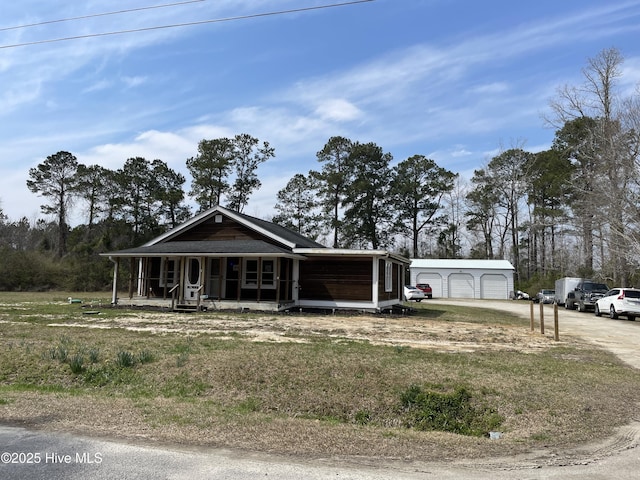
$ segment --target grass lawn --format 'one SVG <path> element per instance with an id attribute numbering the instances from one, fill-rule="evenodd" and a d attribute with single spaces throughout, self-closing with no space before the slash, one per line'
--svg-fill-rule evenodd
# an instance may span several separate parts
<path id="1" fill-rule="evenodd" d="M 109 308 L 109 294 L 0 293 L 0 422 L 149 441 L 238 448 L 292 454 L 319 455 L 351 455 L 423 460 L 513 454 L 541 448 L 562 449 L 606 436 L 635 416 L 640 375 L 611 354 L 578 341 L 538 338 L 532 349 L 528 322 L 512 315 L 481 309 L 419 303 L 412 317 L 330 316 L 332 328 L 326 327 L 327 318 L 316 316 L 237 314 L 221 312 L 178 314 Z M 252 334 L 267 330 L 278 333 L 278 341 Z M 503 432 L 499 442 L 487 438 L 490 429 Z M 412 339 L 385 344 L 385 336 Z M 85 304 L 69 304 L 67 297 L 82 298 Z M 458 348 L 475 342 L 475 348 Z M 167 328 L 154 330 L 159 322 Z"/>

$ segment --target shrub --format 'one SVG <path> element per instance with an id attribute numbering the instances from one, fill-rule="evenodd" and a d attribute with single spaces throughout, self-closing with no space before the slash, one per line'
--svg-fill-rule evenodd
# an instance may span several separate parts
<path id="1" fill-rule="evenodd" d="M 500 425 L 502 418 L 494 410 L 484 405 L 476 406 L 472 401 L 472 394 L 464 387 L 458 387 L 452 392 L 446 392 L 426 391 L 418 385 L 413 385 L 401 394 L 401 404 L 404 411 L 404 423 L 406 427 L 424 431 L 431 430 L 443 431 L 474 436 L 483 436 Z"/>
<path id="2" fill-rule="evenodd" d="M 150 363 L 154 361 L 154 356 L 151 352 L 147 350 L 144 350 L 140 352 L 138 356 L 138 360 L 141 364 Z"/>
<path id="3" fill-rule="evenodd" d="M 135 364 L 135 357 L 131 352 L 127 351 L 121 351 L 117 353 L 116 361 L 116 365 L 123 368 L 133 367 Z"/>
<path id="4" fill-rule="evenodd" d="M 79 374 L 83 372 L 84 370 L 84 359 L 83 355 L 79 354 L 75 354 L 69 359 L 69 363 L 71 370 L 74 374 Z"/>

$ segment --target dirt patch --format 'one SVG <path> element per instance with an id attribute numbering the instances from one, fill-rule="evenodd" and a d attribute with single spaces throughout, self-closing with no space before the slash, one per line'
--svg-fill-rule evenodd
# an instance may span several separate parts
<path id="1" fill-rule="evenodd" d="M 223 315 L 161 313 L 141 311 L 118 318 L 103 318 L 98 314 L 86 317 L 84 322 L 53 323 L 49 326 L 103 329 L 115 328 L 156 334 L 211 335 L 222 337 L 241 336 L 256 342 L 308 342 L 315 337 L 333 339 L 337 341 L 354 341 L 367 342 L 376 345 L 420 348 L 443 352 L 472 352 L 482 350 L 493 350 L 526 352 L 533 352 L 550 347 L 549 338 L 531 333 L 523 322 L 522 326 L 496 325 L 486 325 L 469 322 L 458 322 L 454 325 L 414 316 L 346 315 L 267 315 L 263 316 L 235 314 Z"/>
<path id="2" fill-rule="evenodd" d="M 529 449 L 522 439 L 540 434 L 536 428 L 544 411 L 537 408 L 516 414 L 517 426 L 511 428 L 519 437 L 512 441 L 507 434 L 499 442 L 438 432 L 425 433 L 388 427 L 362 428 L 354 424 L 334 424 L 316 419 L 275 415 L 266 422 L 264 413 L 245 413 L 236 420 L 233 412 L 213 408 L 212 403 L 155 396 L 107 396 L 98 389 L 82 396 L 55 393 L 15 392 L 3 394 L 2 420 L 30 426 L 145 442 L 228 447 L 307 456 L 313 451 L 329 456 L 349 455 L 357 457 L 431 461 L 444 459 L 489 458 L 510 453 L 521 454 Z M 218 339 L 244 339 L 266 343 L 307 343 L 327 339 L 337 343 L 354 342 L 396 347 L 392 354 L 405 355 L 407 347 L 445 353 L 458 352 L 500 352 L 496 357 L 503 358 L 502 352 L 535 353 L 563 344 L 554 341 L 552 331 L 546 335 L 529 331 L 528 304 L 517 302 L 484 302 L 476 306 L 506 310 L 521 316 L 521 321 L 500 323 L 500 315 L 485 314 L 487 321 L 471 321 L 475 315 L 459 314 L 454 322 L 428 315 L 400 316 L 358 314 L 349 316 L 343 314 L 311 315 L 195 313 L 173 313 L 145 311 L 122 311 L 116 316 L 107 311 L 78 316 L 46 316 L 45 324 L 53 328 L 124 330 L 167 336 L 167 340 L 212 336 Z M 166 365 L 159 369 L 158 378 L 164 378 L 172 365 L 166 358 Z M 188 373 L 200 376 L 201 362 L 194 362 Z M 634 433 L 622 448 L 635 446 L 637 437 Z M 428 302 L 427 308 L 437 310 L 438 301 Z M 531 382 L 525 380 L 522 390 L 531 391 Z M 567 338 L 566 343 L 581 342 L 579 338 Z M 219 365 L 213 364 L 204 366 L 213 369 Z M 463 371 L 472 376 L 467 365 Z M 109 334 L 100 331 L 102 339 Z M 534 400 L 544 396 L 535 393 Z M 549 420 L 558 423 L 559 419 L 554 417 Z M 141 343 L 149 338 L 143 334 Z M 579 462 L 586 457 L 578 454 Z M 518 378 L 531 378 L 525 374 Z"/>

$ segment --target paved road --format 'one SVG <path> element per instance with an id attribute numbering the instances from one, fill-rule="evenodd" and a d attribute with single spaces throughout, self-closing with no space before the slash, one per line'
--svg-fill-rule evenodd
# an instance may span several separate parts
<path id="1" fill-rule="evenodd" d="M 326 479 L 375 480 L 398 479 L 461 479 L 532 480 L 537 479 L 624 480 L 637 479 L 640 468 L 640 424 L 633 424 L 621 430 L 618 435 L 566 458 L 557 458 L 534 454 L 518 459 L 496 459 L 448 464 L 397 463 L 384 466 L 370 465 L 357 459 L 349 463 L 340 463 L 331 459 L 307 460 L 237 452 L 227 450 L 160 448 L 128 444 L 63 434 L 32 431 L 14 427 L 0 427 L 0 479 L 20 480 L 25 479 L 70 480 L 91 478 L 96 480 L 121 479 L 249 480 L 270 478 L 319 480 Z M 611 350 L 631 365 L 640 368 L 640 322 L 599 318 L 593 315 L 560 309 L 559 314 L 559 337 L 579 336 Z M 469 305 L 498 308 L 514 312 L 529 319 L 529 304 L 524 302 L 455 301 Z M 548 333 L 553 335 L 553 306 L 544 306 Z M 534 312 L 538 320 L 539 307 L 535 305 Z M 437 303 L 452 300 L 433 300 Z"/>
<path id="2" fill-rule="evenodd" d="M 425 479 L 495 479 L 499 480 L 530 479 L 630 480 L 638 478 L 640 459 L 638 449 L 630 449 L 611 455 L 605 449 L 590 460 L 576 460 L 568 463 L 554 464 L 552 459 L 541 460 L 531 459 L 515 462 L 511 459 L 485 461 L 476 463 L 391 465 L 383 468 L 372 466 L 333 462 L 329 460 L 299 461 L 294 459 L 254 454 L 245 454 L 223 450 L 186 450 L 146 447 L 61 434 L 36 432 L 14 427 L 0 427 L 0 478 L 10 480 L 44 479 L 53 480 L 169 479 L 176 480 L 248 480 L 274 478 L 285 480 L 307 479 L 311 480 L 338 479 L 358 480 Z"/>

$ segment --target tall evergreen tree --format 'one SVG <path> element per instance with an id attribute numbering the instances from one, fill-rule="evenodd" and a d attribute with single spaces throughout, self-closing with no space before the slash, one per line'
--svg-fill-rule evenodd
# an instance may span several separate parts
<path id="1" fill-rule="evenodd" d="M 192 177 L 191 191 L 189 193 L 198 203 L 200 212 L 206 210 L 222 203 L 222 198 L 230 189 L 229 177 L 233 168 L 234 156 L 234 141 L 228 138 L 221 138 L 210 140 L 201 140 L 198 145 L 198 155 L 187 160 L 186 165 Z"/>
<path id="2" fill-rule="evenodd" d="M 390 165 L 392 158 L 391 153 L 384 153 L 382 148 L 373 143 L 362 144 L 356 143 L 352 148 L 348 159 L 349 187 L 345 193 L 344 203 L 345 207 L 344 218 L 345 232 L 349 242 L 345 246 L 361 248 L 388 248 L 395 242 L 393 227 L 396 216 L 394 205 L 390 200 L 392 171 Z"/>
<path id="3" fill-rule="evenodd" d="M 327 230 L 331 231 L 333 239 L 332 244 L 334 248 L 340 247 L 343 239 L 341 212 L 348 187 L 350 170 L 349 159 L 353 146 L 353 142 L 343 137 L 338 136 L 330 138 L 323 148 L 317 154 L 318 161 L 323 164 L 320 171 L 313 171 L 309 174 L 318 181 L 319 196 L 323 212 L 326 218 Z"/>
<path id="4" fill-rule="evenodd" d="M 412 254 L 414 258 L 420 257 L 419 246 L 419 238 L 428 226 L 436 226 L 444 221 L 444 217 L 437 215 L 441 210 L 444 195 L 452 190 L 457 175 L 437 165 L 436 162 L 421 155 L 415 155 L 400 163 L 394 168 L 392 193 L 398 216 L 398 228 L 409 235 L 412 241 Z"/>
<path id="5" fill-rule="evenodd" d="M 229 191 L 229 207 L 233 210 L 241 213 L 249 202 L 249 198 L 253 191 L 261 187 L 261 183 L 256 172 L 260 164 L 275 156 L 275 150 L 270 146 L 268 142 L 264 142 L 260 145 L 259 140 L 247 134 L 239 134 L 234 137 L 233 142 L 233 165 L 235 169 L 235 179 Z"/>
<path id="6" fill-rule="evenodd" d="M 108 177 L 106 169 L 98 165 L 87 166 L 83 164 L 79 164 L 77 170 L 77 193 L 78 197 L 85 201 L 88 215 L 87 221 L 89 231 L 93 226 L 102 212 L 106 207 L 108 197 L 107 194 L 106 184 Z"/>
<path id="7" fill-rule="evenodd" d="M 311 177 L 300 174 L 296 174 L 290 179 L 285 188 L 279 191 L 277 195 L 278 202 L 275 207 L 277 213 L 272 220 L 273 222 L 286 227 L 302 235 L 312 239 L 317 240 L 322 233 L 322 228 L 321 224 L 322 216 L 319 210 L 319 204 L 317 198 L 317 187 Z"/>
<path id="8" fill-rule="evenodd" d="M 155 179 L 155 196 L 160 205 L 159 210 L 165 219 L 165 223 L 171 228 L 175 227 L 179 224 L 188 219 L 190 212 L 189 208 L 183 204 L 184 196 L 183 186 L 186 181 L 185 177 L 168 166 L 166 162 L 156 159 L 151 163 L 152 173 Z"/>
<path id="9" fill-rule="evenodd" d="M 29 190 L 49 199 L 50 203 L 42 205 L 41 209 L 43 213 L 56 215 L 57 219 L 58 235 L 57 256 L 62 257 L 67 251 L 66 241 L 69 227 L 67 223 L 68 217 L 68 211 L 73 199 L 77 185 L 77 177 L 78 161 L 74 155 L 65 151 L 60 151 L 53 155 L 48 156 L 45 161 L 33 168 L 29 169 L 29 179 L 26 184 Z"/>

